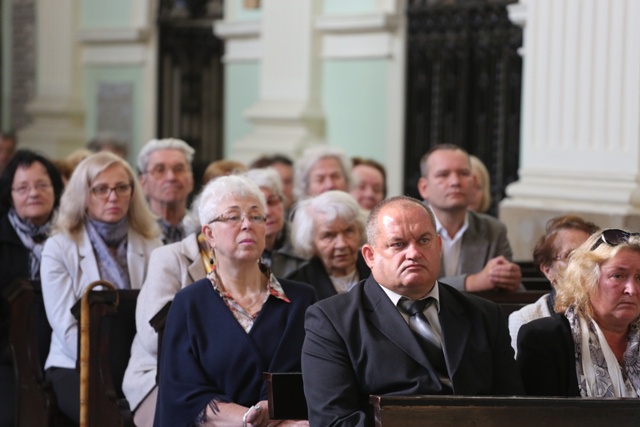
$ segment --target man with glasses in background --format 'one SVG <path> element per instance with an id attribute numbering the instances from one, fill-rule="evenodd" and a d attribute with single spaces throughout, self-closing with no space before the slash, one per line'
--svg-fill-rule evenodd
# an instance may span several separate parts
<path id="1" fill-rule="evenodd" d="M 183 221 L 187 211 L 187 202 L 189 194 L 193 191 L 193 175 L 191 166 L 195 150 L 184 141 L 172 138 L 165 139 L 153 139 L 144 145 L 138 156 L 138 168 L 141 184 L 152 211 L 159 216 L 159 224 L 163 234 L 162 239 L 164 244 L 177 242 L 183 239 L 187 234 Z"/>

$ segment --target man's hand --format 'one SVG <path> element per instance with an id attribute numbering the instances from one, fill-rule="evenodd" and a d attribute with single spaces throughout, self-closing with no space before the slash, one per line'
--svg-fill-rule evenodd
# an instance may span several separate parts
<path id="1" fill-rule="evenodd" d="M 518 265 L 509 261 L 504 256 L 499 256 L 490 260 L 481 271 L 475 274 L 468 275 L 465 281 L 465 291 L 475 292 L 498 289 L 513 292 L 519 289 L 521 282 L 521 271 Z"/>

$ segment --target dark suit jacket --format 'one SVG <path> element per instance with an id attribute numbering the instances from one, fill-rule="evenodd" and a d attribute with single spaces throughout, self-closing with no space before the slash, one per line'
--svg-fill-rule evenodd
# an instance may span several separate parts
<path id="1" fill-rule="evenodd" d="M 300 268 L 287 276 L 288 279 L 311 284 L 315 288 L 319 300 L 324 299 L 337 294 L 332 282 L 321 261 L 318 257 L 314 257 Z M 356 267 L 360 280 L 368 278 L 371 272 L 360 251 L 356 263 Z"/>
<path id="2" fill-rule="evenodd" d="M 444 265 L 441 266 L 441 276 L 439 280 L 459 290 L 464 290 L 464 282 L 468 274 L 473 274 L 477 273 L 483 269 L 489 260 L 501 255 L 510 260 L 512 259 L 512 251 L 507 236 L 507 230 L 505 225 L 495 218 L 488 215 L 468 211 L 468 227 L 462 238 L 461 250 L 459 262 L 461 275 L 444 277 Z"/>
<path id="3" fill-rule="evenodd" d="M 250 331 L 246 333 L 222 299 L 214 290 L 209 279 L 203 279 L 180 290 L 176 295 L 169 312 L 162 344 L 159 391 L 154 422 L 156 427 L 190 426 L 210 401 L 234 402 L 247 407 L 267 398 L 265 383 L 262 378 L 263 372 L 299 372 L 301 348 L 304 336 L 303 320 L 305 311 L 315 300 L 315 294 L 309 285 L 279 279 L 289 302 L 270 296 L 263 306 Z"/>
<path id="4" fill-rule="evenodd" d="M 538 319 L 523 325 L 518 335 L 518 348 L 517 363 L 527 395 L 540 396 L 580 396 L 577 377 L 574 343 L 569 324 L 565 316 L 560 314 L 555 314 L 550 317 Z"/>
<path id="5" fill-rule="evenodd" d="M 305 322 L 306 335 L 302 353 L 302 370 L 311 426 L 373 426 L 373 418 L 368 395 L 403 395 L 442 394 L 442 386 L 418 342 L 401 314 L 371 275 L 365 282 L 359 284 L 349 292 L 320 301 L 308 309 Z M 440 320 L 443 337 L 443 346 L 454 395 L 514 395 L 523 393 L 521 382 L 516 368 L 505 316 L 496 304 L 472 295 L 464 294 L 446 285 L 440 284 Z"/>

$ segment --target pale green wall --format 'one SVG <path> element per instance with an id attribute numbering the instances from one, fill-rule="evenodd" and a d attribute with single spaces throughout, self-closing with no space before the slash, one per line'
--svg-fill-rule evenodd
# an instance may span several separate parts
<path id="1" fill-rule="evenodd" d="M 2 0 L 1 9 L 2 22 L 0 22 L 0 31 L 2 31 L 2 57 L 0 58 L 2 69 L 2 80 L 0 83 L 2 87 L 1 93 L 2 97 L 0 100 L 1 105 L 2 117 L 0 117 L 0 129 L 5 131 L 11 128 L 11 78 L 12 62 L 11 53 L 12 37 L 11 39 L 12 29 L 11 15 L 12 13 L 11 0 Z"/>
<path id="2" fill-rule="evenodd" d="M 246 21 L 259 20 L 262 14 L 260 8 L 256 9 L 245 9 L 243 5 L 244 0 L 233 0 L 231 14 L 234 20 L 242 21 Z"/>
<path id="3" fill-rule="evenodd" d="M 369 13 L 376 10 L 376 5 L 378 0 L 324 0 L 323 5 L 323 13 L 327 15 L 346 14 Z"/>
<path id="4" fill-rule="evenodd" d="M 118 27 L 125 27 L 130 25 L 131 17 L 131 1 L 143 1 L 141 0 L 82 0 L 81 27 L 84 28 L 93 27 L 97 28 Z"/>
<path id="5" fill-rule="evenodd" d="M 224 155 L 226 156 L 231 150 L 233 142 L 247 135 L 254 129 L 243 113 L 259 100 L 259 91 L 260 67 L 257 62 L 239 62 L 226 64 L 225 69 L 224 111 Z"/>
<path id="6" fill-rule="evenodd" d="M 89 139 L 95 136 L 97 127 L 97 113 L 98 91 L 99 84 L 104 83 L 129 83 L 133 85 L 133 105 L 132 110 L 136 116 L 132 118 L 133 130 L 128 152 L 129 161 L 135 163 L 136 156 L 142 144 L 142 133 L 141 124 L 143 120 L 141 112 L 143 108 L 142 100 L 143 80 L 143 71 L 137 67 L 85 67 L 84 102 L 86 114 L 85 117 L 85 133 Z"/>
<path id="7" fill-rule="evenodd" d="M 326 119 L 326 140 L 330 145 L 342 148 L 351 156 L 360 156 L 377 160 L 384 164 L 386 155 L 387 121 L 388 114 L 387 110 L 388 62 L 382 59 L 370 60 L 325 60 L 323 67 L 323 107 Z"/>

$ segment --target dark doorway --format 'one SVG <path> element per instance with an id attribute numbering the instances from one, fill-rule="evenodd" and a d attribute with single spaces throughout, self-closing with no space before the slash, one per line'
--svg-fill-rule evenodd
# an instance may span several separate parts
<path id="1" fill-rule="evenodd" d="M 493 200 L 490 213 L 495 214 L 498 201 L 503 199 L 506 186 L 516 180 L 519 165 L 521 80 L 522 70 L 522 59 L 517 51 L 522 45 L 522 29 L 509 20 L 506 5 L 515 1 L 467 0 L 408 0 L 407 74 L 404 172 L 405 194 L 419 197 L 416 187 L 420 175 L 419 159 L 431 146 L 441 143 L 456 143 L 479 157 L 486 165 L 491 176 L 491 192 Z"/>
<path id="2" fill-rule="evenodd" d="M 158 113 L 158 137 L 174 137 L 186 140 L 196 151 L 193 167 L 197 191 L 201 183 L 202 174 L 208 163 L 221 158 L 223 143 L 223 65 L 221 60 L 223 53 L 223 42 L 213 34 L 213 21 L 222 18 L 223 8 L 223 0 L 160 0 L 158 14 L 159 44 Z"/>

